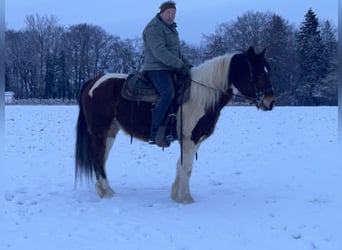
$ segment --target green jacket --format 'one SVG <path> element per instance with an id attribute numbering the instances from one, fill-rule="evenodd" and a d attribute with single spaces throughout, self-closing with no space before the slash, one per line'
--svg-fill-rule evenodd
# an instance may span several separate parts
<path id="1" fill-rule="evenodd" d="M 159 70 L 175 70 L 180 68 L 184 65 L 183 58 L 180 51 L 180 42 L 177 30 L 176 29 L 176 23 L 169 25 L 162 20 L 158 13 L 146 26 L 142 34 L 143 38 L 144 56 L 143 69 L 144 71 Z"/>

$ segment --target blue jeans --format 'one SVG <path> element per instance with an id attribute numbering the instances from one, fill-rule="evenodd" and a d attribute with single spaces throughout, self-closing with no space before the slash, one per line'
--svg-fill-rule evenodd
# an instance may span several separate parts
<path id="1" fill-rule="evenodd" d="M 170 106 L 174 98 L 175 94 L 174 84 L 173 79 L 172 72 L 164 70 L 160 70 L 158 71 L 148 71 L 147 74 L 148 77 L 152 82 L 154 86 L 159 94 L 159 97 L 152 111 L 151 129 L 150 134 L 150 139 L 155 139 L 156 134 L 160 125 L 161 125 Z"/>

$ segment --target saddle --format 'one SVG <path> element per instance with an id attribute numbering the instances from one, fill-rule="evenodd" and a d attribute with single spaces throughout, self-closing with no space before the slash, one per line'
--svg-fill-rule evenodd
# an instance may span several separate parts
<path id="1" fill-rule="evenodd" d="M 140 102 L 140 101 L 152 103 L 156 102 L 159 96 L 158 92 L 156 90 L 151 82 L 146 75 L 146 72 L 135 72 L 137 73 L 132 73 L 128 75 L 123 86 L 122 91 L 122 96 L 126 99 L 132 101 Z M 174 78 L 175 90 L 175 95 L 176 103 L 180 105 L 184 103 L 188 100 L 190 93 L 190 89 L 191 79 L 179 79 L 175 74 Z"/>

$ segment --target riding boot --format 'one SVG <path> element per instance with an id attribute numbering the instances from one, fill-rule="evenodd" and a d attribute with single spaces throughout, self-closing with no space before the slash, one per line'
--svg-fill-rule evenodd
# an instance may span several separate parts
<path id="1" fill-rule="evenodd" d="M 173 141 L 177 140 L 177 125 L 176 114 L 171 114 L 168 116 L 167 133 L 166 131 L 165 141 L 169 142 L 169 143 Z"/>
<path id="2" fill-rule="evenodd" d="M 163 119 L 163 114 L 160 113 L 158 109 L 154 108 L 152 111 L 151 127 L 150 132 L 150 137 L 148 143 L 151 144 L 155 144 L 157 133 L 160 125 Z"/>
<path id="3" fill-rule="evenodd" d="M 150 136 L 148 142 L 150 144 L 155 144 L 156 138 L 157 133 L 158 129 L 151 129 Z"/>

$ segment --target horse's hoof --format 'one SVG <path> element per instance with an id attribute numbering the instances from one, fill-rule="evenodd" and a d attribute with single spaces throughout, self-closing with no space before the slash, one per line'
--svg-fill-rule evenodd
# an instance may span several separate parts
<path id="1" fill-rule="evenodd" d="M 175 197 L 173 194 L 171 198 L 176 202 L 179 203 L 186 205 L 194 203 L 196 201 L 190 196 L 192 195 L 185 196 L 187 197 L 181 197 L 183 198 Z"/>
<path id="2" fill-rule="evenodd" d="M 108 181 L 105 179 L 100 178 L 97 182 L 95 186 L 97 192 L 101 199 L 102 198 L 112 198 L 115 194 L 115 193 L 109 185 Z"/>
<path id="3" fill-rule="evenodd" d="M 181 203 L 187 205 L 187 204 L 191 204 L 195 202 L 195 200 L 190 196 L 191 197 L 182 200 Z"/>
<path id="4" fill-rule="evenodd" d="M 112 198 L 115 194 L 115 193 L 112 189 L 108 189 L 106 190 L 97 188 L 97 192 L 100 198 Z"/>
<path id="5" fill-rule="evenodd" d="M 103 198 L 110 198 L 114 197 L 115 193 L 110 187 L 109 189 L 105 190 L 105 192 Z"/>

